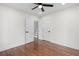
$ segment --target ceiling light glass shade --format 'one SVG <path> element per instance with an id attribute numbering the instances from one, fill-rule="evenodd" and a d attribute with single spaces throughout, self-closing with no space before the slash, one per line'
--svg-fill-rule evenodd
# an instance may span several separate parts
<path id="1" fill-rule="evenodd" d="M 39 5 L 38 8 L 42 8 L 42 5 Z"/>

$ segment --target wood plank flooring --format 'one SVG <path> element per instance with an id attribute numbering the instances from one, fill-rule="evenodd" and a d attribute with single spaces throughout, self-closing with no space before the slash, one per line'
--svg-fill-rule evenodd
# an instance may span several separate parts
<path id="1" fill-rule="evenodd" d="M 36 49 L 34 49 L 34 42 L 33 42 L 20 46 L 10 49 L 6 50 L 7 51 L 0 52 L 0 56 L 79 56 L 79 50 L 77 50 L 70 48 L 66 47 L 53 43 L 52 43 L 48 41 L 43 40 L 39 40 L 38 43 L 38 48 Z"/>

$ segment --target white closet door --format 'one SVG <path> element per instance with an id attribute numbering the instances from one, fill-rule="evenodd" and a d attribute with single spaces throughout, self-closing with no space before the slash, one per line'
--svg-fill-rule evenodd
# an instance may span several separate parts
<path id="1" fill-rule="evenodd" d="M 28 43 L 34 40 L 34 20 L 32 16 L 26 16 L 26 29 L 25 34 L 26 38 L 25 36 L 26 40 L 25 39 L 26 43 Z"/>

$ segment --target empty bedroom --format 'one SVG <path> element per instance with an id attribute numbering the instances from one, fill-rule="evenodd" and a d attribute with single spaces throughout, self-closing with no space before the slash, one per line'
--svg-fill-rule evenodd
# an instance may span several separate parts
<path id="1" fill-rule="evenodd" d="M 0 56 L 79 56 L 79 3 L 0 3 Z"/>

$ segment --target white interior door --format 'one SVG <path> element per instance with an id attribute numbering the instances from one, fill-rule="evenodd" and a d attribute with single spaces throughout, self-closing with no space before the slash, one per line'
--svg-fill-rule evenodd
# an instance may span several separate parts
<path id="1" fill-rule="evenodd" d="M 26 42 L 27 43 L 28 43 L 34 40 L 34 21 L 33 17 L 29 16 L 26 16 L 26 29 L 25 34 L 26 38 L 25 36 Z"/>

